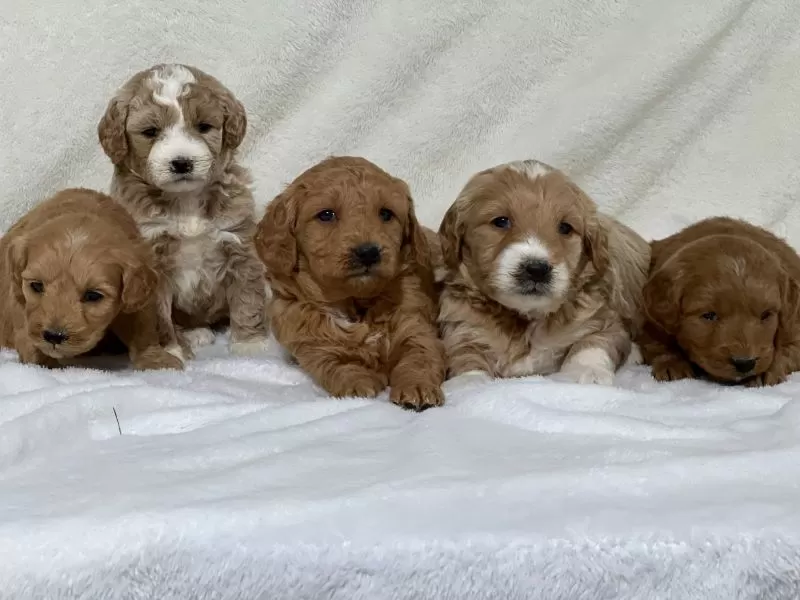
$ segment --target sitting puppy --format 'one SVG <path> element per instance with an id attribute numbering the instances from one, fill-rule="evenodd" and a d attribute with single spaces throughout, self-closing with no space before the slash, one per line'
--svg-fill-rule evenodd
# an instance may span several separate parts
<path id="1" fill-rule="evenodd" d="M 159 345 L 156 308 L 153 294 L 158 282 L 151 250 L 141 238 L 135 223 L 127 212 L 106 195 L 86 189 L 67 189 L 37 206 L 13 226 L 0 241 L 0 340 L 3 346 L 16 349 L 22 362 L 54 367 L 62 360 L 90 352 L 102 341 L 107 332 L 113 332 L 126 346 L 134 367 L 141 369 L 181 368 L 183 363 Z"/>
<path id="2" fill-rule="evenodd" d="M 425 232 L 416 219 L 408 186 L 363 158 L 331 157 L 304 172 L 268 206 L 256 237 L 258 252 L 265 264 L 274 295 L 270 308 L 272 328 L 277 339 L 330 395 L 373 397 L 390 384 L 392 403 L 418 410 L 443 404 L 444 359 L 434 323 L 436 306 L 430 251 Z"/>
<path id="3" fill-rule="evenodd" d="M 446 350 L 449 377 L 475 372 L 493 377 L 512 377 L 559 372 L 566 378 L 583 383 L 611 384 L 615 373 L 629 355 L 641 308 L 641 294 L 649 259 L 649 245 L 634 232 L 609 217 L 597 213 L 595 204 L 561 172 L 540 162 L 529 160 L 500 165 L 473 176 L 446 214 L 439 230 L 447 269 L 440 305 L 439 323 Z"/>
<path id="4" fill-rule="evenodd" d="M 100 143 L 115 166 L 110 194 L 133 214 L 145 238 L 152 244 L 165 277 L 158 298 L 165 344 L 182 359 L 192 354 L 189 348 L 214 341 L 210 326 L 229 319 L 231 326 L 231 350 L 247 354 L 262 349 L 267 339 L 265 270 L 255 254 L 252 238 L 255 231 L 254 201 L 249 189 L 250 175 L 235 161 L 235 154 L 246 133 L 246 115 L 242 104 L 214 78 L 194 68 L 181 65 L 159 65 L 134 75 L 110 102 L 98 128 Z M 173 321 L 186 333 L 180 336 L 182 353 Z"/>
<path id="5" fill-rule="evenodd" d="M 800 258 L 790 246 L 765 230 L 742 221 L 726 218 L 711 218 L 697 223 L 665 239 L 653 242 L 650 278 L 644 288 L 644 305 L 647 319 L 639 341 L 645 361 L 651 366 L 655 379 L 666 381 L 705 375 L 721 382 L 760 386 L 780 383 L 792 372 L 800 369 Z"/>

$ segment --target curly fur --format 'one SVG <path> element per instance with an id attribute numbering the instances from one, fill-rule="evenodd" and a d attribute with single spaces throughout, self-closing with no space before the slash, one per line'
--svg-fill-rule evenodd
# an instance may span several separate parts
<path id="1" fill-rule="evenodd" d="M 478 173 L 468 182 L 446 214 L 439 231 L 447 269 L 438 320 L 446 350 L 449 378 L 476 370 L 497 378 L 559 372 L 579 382 L 611 383 L 615 370 L 624 362 L 631 350 L 631 338 L 640 320 L 641 288 L 645 280 L 649 257 L 648 244 L 634 232 L 609 217 L 599 214 L 593 201 L 558 170 L 537 161 L 523 161 L 501 165 Z M 535 281 L 528 273 L 528 268 L 543 270 Z"/>
<path id="2" fill-rule="evenodd" d="M 156 307 L 153 296 L 158 283 L 152 252 L 140 236 L 135 223 L 127 212 L 106 195 L 87 189 L 67 189 L 37 206 L 14 225 L 0 241 L 0 336 L 3 346 L 16 349 L 22 362 L 54 367 L 63 361 L 92 351 L 110 331 L 126 345 L 134 367 L 142 369 L 181 368 L 183 364 L 159 345 Z M 55 344 L 44 338 L 55 333 L 64 338 Z"/>
<path id="3" fill-rule="evenodd" d="M 653 242 L 650 276 L 644 289 L 644 303 L 647 319 L 640 340 L 643 356 L 657 380 L 674 380 L 692 377 L 705 377 L 728 383 L 742 383 L 749 386 L 773 385 L 782 382 L 789 373 L 800 370 L 800 258 L 790 246 L 766 230 L 742 221 L 723 217 L 703 220 L 665 239 Z"/>
<path id="4" fill-rule="evenodd" d="M 190 356 L 190 340 L 213 340 L 208 327 L 230 320 L 232 350 L 246 352 L 262 347 L 267 338 L 265 271 L 254 250 L 255 211 L 249 172 L 235 161 L 236 150 L 245 136 L 247 122 L 244 107 L 219 81 L 195 68 L 182 65 L 158 65 L 134 75 L 111 100 L 98 127 L 99 140 L 115 167 L 110 193 L 132 213 L 145 237 L 152 245 L 165 281 L 158 293 L 164 340 L 178 356 Z M 190 173 L 175 172 L 174 160 L 187 160 L 192 164 Z M 179 332 L 201 328 L 184 336 Z"/>
<path id="5" fill-rule="evenodd" d="M 396 404 L 418 410 L 443 403 L 444 361 L 434 322 L 436 303 L 428 235 L 417 222 L 408 186 L 363 158 L 333 156 L 306 171 L 269 205 L 256 236 L 257 251 L 265 264 L 274 295 L 270 310 L 272 328 L 278 341 L 289 350 L 303 368 L 331 395 L 372 397 L 391 385 L 390 399 Z M 353 261 L 353 250 L 366 242 L 380 247 L 380 261 L 368 269 Z M 323 223 L 318 215 L 329 210 L 334 216 Z"/>

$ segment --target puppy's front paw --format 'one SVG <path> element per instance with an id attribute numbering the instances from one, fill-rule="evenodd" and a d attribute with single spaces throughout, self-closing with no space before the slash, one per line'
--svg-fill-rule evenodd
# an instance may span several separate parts
<path id="1" fill-rule="evenodd" d="M 422 385 L 393 386 L 390 392 L 390 399 L 393 403 L 406 409 L 417 411 L 421 411 L 444 404 L 444 394 L 440 386 Z"/>
<path id="2" fill-rule="evenodd" d="M 138 354 L 132 361 L 134 368 L 140 370 L 155 370 L 166 369 L 183 370 L 184 364 L 182 360 L 165 349 L 160 347 L 155 348 L 150 348 Z"/>
<path id="3" fill-rule="evenodd" d="M 656 380 L 664 382 L 692 378 L 694 377 L 694 370 L 691 364 L 687 361 L 679 357 L 660 357 L 652 361 L 652 372 L 653 376 Z"/>
<path id="4" fill-rule="evenodd" d="M 232 354 L 239 356 L 257 356 L 269 352 L 271 348 L 270 340 L 266 337 L 258 337 L 247 340 L 233 341 L 230 345 L 230 350 Z"/>
<path id="5" fill-rule="evenodd" d="M 559 372 L 562 378 L 581 384 L 613 385 L 615 373 L 613 363 L 607 352 L 599 348 L 587 348 L 576 353 L 565 361 Z"/>
<path id="6" fill-rule="evenodd" d="M 783 369 L 769 369 L 762 374 L 751 378 L 745 381 L 744 384 L 747 387 L 757 387 L 778 385 L 786 380 L 788 373 L 785 373 Z"/>
<path id="7" fill-rule="evenodd" d="M 330 381 L 324 382 L 323 386 L 333 397 L 352 397 L 371 398 L 376 396 L 388 386 L 388 378 L 383 374 L 374 372 L 362 367 L 349 366 L 339 369 Z"/>
<path id="8" fill-rule="evenodd" d="M 209 327 L 199 327 L 198 328 L 190 329 L 182 331 L 181 334 L 183 336 L 185 345 L 188 345 L 193 350 L 213 344 L 215 340 L 215 334 Z"/>

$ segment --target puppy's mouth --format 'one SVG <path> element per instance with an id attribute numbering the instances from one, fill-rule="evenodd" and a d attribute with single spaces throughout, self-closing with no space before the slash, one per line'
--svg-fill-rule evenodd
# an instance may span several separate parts
<path id="1" fill-rule="evenodd" d="M 205 179 L 196 175 L 177 175 L 162 183 L 158 186 L 165 191 L 172 192 L 193 191 L 205 184 Z"/>
<path id="2" fill-rule="evenodd" d="M 349 271 L 347 275 L 347 279 L 369 279 L 375 277 L 377 274 L 377 266 L 374 267 L 370 266 L 360 266 L 358 267 L 352 267 Z"/>

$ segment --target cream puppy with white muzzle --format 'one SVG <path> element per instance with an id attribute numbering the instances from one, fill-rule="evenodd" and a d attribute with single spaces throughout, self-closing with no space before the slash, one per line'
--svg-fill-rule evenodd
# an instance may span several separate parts
<path id="1" fill-rule="evenodd" d="M 218 80 L 189 65 L 158 65 L 133 75 L 110 102 L 98 128 L 100 143 L 115 167 L 110 194 L 132 213 L 145 239 L 152 245 L 165 278 L 158 299 L 163 343 L 181 358 L 187 358 L 195 347 L 214 341 L 212 326 L 229 320 L 231 328 L 231 349 L 238 353 L 254 353 L 266 348 L 267 335 L 265 270 L 254 249 L 255 213 L 249 172 L 236 162 L 236 151 L 245 136 L 247 121 L 244 106 Z"/>
<path id="2" fill-rule="evenodd" d="M 615 372 L 631 354 L 632 340 L 641 323 L 641 291 L 647 276 L 650 257 L 649 244 L 632 230 L 598 211 L 594 202 L 561 172 L 544 163 L 528 160 L 499 165 L 474 175 L 445 215 L 439 231 L 446 267 L 438 321 L 447 353 L 448 377 L 477 373 L 492 377 L 513 377 L 559 373 L 570 380 L 582 383 L 612 384 Z"/>

